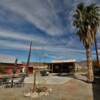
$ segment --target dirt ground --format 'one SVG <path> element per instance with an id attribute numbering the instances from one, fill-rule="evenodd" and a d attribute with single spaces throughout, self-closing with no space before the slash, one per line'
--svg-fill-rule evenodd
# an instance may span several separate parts
<path id="1" fill-rule="evenodd" d="M 76 79 L 73 79 L 68 82 L 61 85 L 62 84 L 54 85 L 46 85 L 46 87 L 52 88 L 52 92 L 47 96 L 42 96 L 35 99 L 28 97 L 24 97 L 24 92 L 28 90 L 30 89 L 28 88 L 32 88 L 32 84 L 25 84 L 25 86 L 21 88 L 1 88 L 0 86 L 0 100 L 100 100 L 99 98 L 100 93 L 99 89 L 100 91 L 100 88 L 96 89 L 94 88 L 97 88 L 98 85 L 100 87 L 98 84 L 97 86 L 95 82 L 95 85 L 86 83 L 86 82 L 81 81 Z M 97 90 L 97 93 L 98 91 L 97 96 L 93 94 L 96 93 Z M 94 91 L 95 89 L 96 91 Z"/>

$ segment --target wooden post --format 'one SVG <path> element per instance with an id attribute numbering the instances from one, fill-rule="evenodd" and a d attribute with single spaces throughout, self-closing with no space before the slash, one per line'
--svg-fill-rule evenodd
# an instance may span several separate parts
<path id="1" fill-rule="evenodd" d="M 33 92 L 36 91 L 36 70 L 33 69 L 33 74 L 34 78 L 33 87 Z"/>
<path id="2" fill-rule="evenodd" d="M 16 58 L 15 63 L 15 65 L 14 65 L 12 78 L 11 83 L 11 89 L 13 86 L 13 79 L 15 75 L 16 71 L 17 63 L 18 60 Z"/>

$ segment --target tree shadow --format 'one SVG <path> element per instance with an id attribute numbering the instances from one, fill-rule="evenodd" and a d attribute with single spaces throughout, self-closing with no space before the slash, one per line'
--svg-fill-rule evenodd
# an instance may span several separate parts
<path id="1" fill-rule="evenodd" d="M 63 77 L 71 77 L 73 75 L 70 73 L 57 73 L 56 76 Z"/>
<path id="2" fill-rule="evenodd" d="M 93 100 L 100 100 L 100 75 L 95 75 L 94 82 L 90 83 L 92 82 L 89 83 L 86 79 L 79 78 L 75 76 L 69 76 L 71 77 L 78 80 L 82 81 L 88 84 L 92 84 L 92 90 L 93 96 Z M 81 75 L 84 76 L 86 75 Z"/>
<path id="3" fill-rule="evenodd" d="M 90 83 L 88 81 L 81 78 L 76 77 L 74 76 L 73 78 L 84 82 L 90 84 L 92 84 L 92 90 L 93 96 L 93 100 L 100 100 L 100 70 L 98 74 L 97 71 L 94 75 L 95 79 L 94 77 L 94 82 Z M 86 77 L 88 76 L 85 74 L 81 74 L 81 76 Z"/>
<path id="4" fill-rule="evenodd" d="M 67 77 L 70 77 L 84 82 L 88 84 L 92 84 L 92 93 L 93 93 L 93 100 L 100 100 L 100 73 L 99 74 L 97 73 L 94 76 L 96 77 L 94 78 L 94 82 L 91 83 L 91 82 L 89 83 L 86 77 L 87 77 L 87 74 L 80 74 L 81 75 L 81 77 L 78 77 L 74 75 L 67 75 Z M 99 71 L 100 72 L 100 71 Z"/>
<path id="5" fill-rule="evenodd" d="M 87 79 L 80 78 L 76 76 L 72 73 L 56 73 L 52 76 L 64 77 L 68 77 L 71 78 L 82 81 L 86 83 L 88 83 Z M 81 74 L 81 76 L 86 77 L 86 74 Z"/>
<path id="6" fill-rule="evenodd" d="M 90 84 L 92 84 L 92 90 L 93 96 L 93 100 L 100 100 L 100 74 L 99 76 L 95 76 L 94 80 L 95 81 L 91 83 L 90 81 L 90 83 L 86 80 L 75 77 L 73 77 L 73 78 L 84 82 Z M 84 75 L 83 74 L 83 76 L 84 76 Z"/>
<path id="7" fill-rule="evenodd" d="M 82 81 L 88 84 L 92 84 L 92 90 L 93 96 L 93 100 L 100 100 L 100 75 L 98 76 L 95 75 L 95 77 L 94 82 L 90 83 L 92 82 L 89 83 L 86 78 L 82 78 L 84 77 L 88 77 L 87 76 L 86 74 L 80 74 L 81 76 L 81 78 L 71 74 L 67 74 L 63 73 L 65 74 L 59 73 L 55 74 L 54 76 L 64 77 L 68 77 L 78 80 Z"/>
<path id="8" fill-rule="evenodd" d="M 100 100 L 100 75 L 99 77 L 95 77 L 95 81 L 94 79 L 95 83 L 92 84 L 93 96 L 94 100 Z"/>

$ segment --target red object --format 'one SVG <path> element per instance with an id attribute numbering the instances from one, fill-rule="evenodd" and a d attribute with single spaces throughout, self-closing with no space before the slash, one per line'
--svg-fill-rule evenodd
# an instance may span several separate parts
<path id="1" fill-rule="evenodd" d="M 4 64 L 0 65 L 0 67 L 4 67 L 4 70 L 5 74 L 12 74 L 13 72 L 13 70 L 15 66 L 15 64 L 6 64 L 2 63 Z M 20 73 L 22 68 L 22 64 L 18 64 L 16 69 L 16 73 Z"/>

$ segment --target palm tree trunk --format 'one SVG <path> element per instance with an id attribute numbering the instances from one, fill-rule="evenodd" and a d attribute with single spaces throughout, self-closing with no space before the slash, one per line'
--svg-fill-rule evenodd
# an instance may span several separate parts
<path id="1" fill-rule="evenodd" d="M 86 53 L 87 61 L 88 73 L 88 82 L 93 82 L 94 80 L 93 68 L 91 60 L 91 53 L 90 48 L 86 48 Z"/>
<path id="2" fill-rule="evenodd" d="M 95 45 L 96 57 L 96 61 L 98 67 L 99 65 L 99 61 L 98 52 L 97 43 L 96 36 L 95 38 Z"/>

